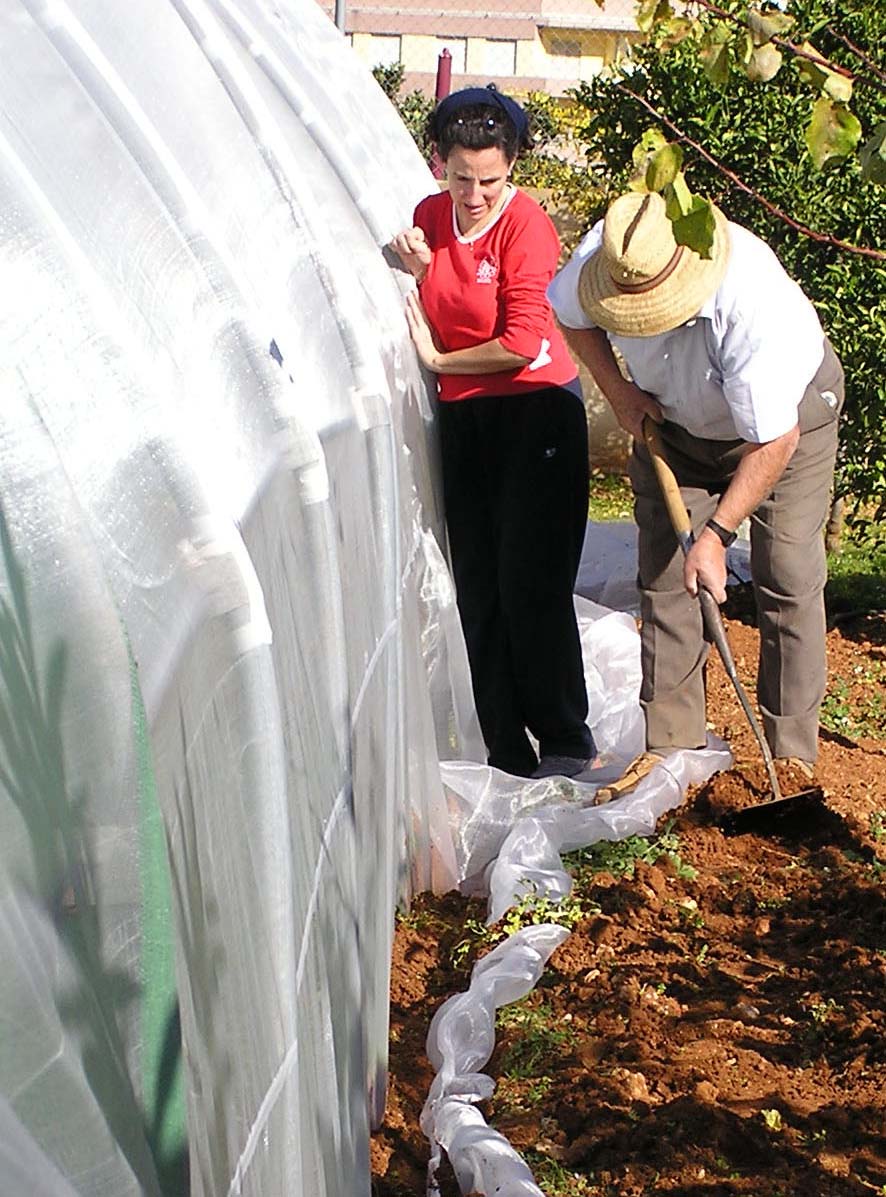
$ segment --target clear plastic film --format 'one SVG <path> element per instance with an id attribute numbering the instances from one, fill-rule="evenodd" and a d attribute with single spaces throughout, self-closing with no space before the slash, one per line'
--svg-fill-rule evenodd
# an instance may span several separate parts
<path id="1" fill-rule="evenodd" d="M 369 1192 L 368 1136 L 385 1100 L 390 945 L 396 901 L 416 888 L 448 889 L 458 881 L 437 759 L 476 755 L 479 743 L 452 588 L 445 568 L 430 390 L 414 359 L 402 310 L 406 281 L 383 246 L 435 184 L 389 103 L 313 0 L 11 0 L 0 7 L 0 264 L 0 370 L 5 402 L 0 444 L 0 667 L 0 934 L 4 964 L 0 990 L 0 1148 L 29 1167 L 84 1194 L 277 1194 L 347 1197 Z M 19 1197 L 18 1172 L 0 1170 L 0 1194 Z"/>

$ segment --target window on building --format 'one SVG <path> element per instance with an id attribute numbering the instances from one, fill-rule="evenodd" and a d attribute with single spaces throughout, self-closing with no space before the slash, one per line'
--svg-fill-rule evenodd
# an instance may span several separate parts
<path id="1" fill-rule="evenodd" d="M 574 80 L 578 80 L 580 67 L 581 51 L 581 42 L 577 39 L 573 39 L 555 34 L 550 37 L 546 70 L 549 77 Z"/>
<path id="2" fill-rule="evenodd" d="M 517 44 L 515 40 L 489 38 L 485 40 L 485 46 L 484 69 L 487 74 L 500 76 L 511 76 L 516 74 L 516 64 Z"/>
<path id="3" fill-rule="evenodd" d="M 399 35 L 377 34 L 370 34 L 367 40 L 364 59 L 373 65 L 391 66 L 400 62 L 401 54 L 401 39 Z"/>

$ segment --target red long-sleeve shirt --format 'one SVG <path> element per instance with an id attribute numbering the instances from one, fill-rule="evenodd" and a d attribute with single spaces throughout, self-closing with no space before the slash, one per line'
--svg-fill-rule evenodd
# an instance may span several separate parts
<path id="1" fill-rule="evenodd" d="M 427 197 L 415 208 L 414 223 L 424 231 L 433 256 L 420 290 L 423 305 L 442 350 L 451 351 L 498 339 L 504 348 L 531 360 L 528 365 L 489 374 L 445 374 L 438 376 L 441 401 L 452 401 L 485 394 L 509 394 L 572 382 L 577 372 L 555 323 L 545 291 L 557 268 L 559 241 L 551 220 L 535 201 L 516 188 L 492 223 L 477 234 L 464 236 L 458 232 L 453 204 L 447 191 Z"/>

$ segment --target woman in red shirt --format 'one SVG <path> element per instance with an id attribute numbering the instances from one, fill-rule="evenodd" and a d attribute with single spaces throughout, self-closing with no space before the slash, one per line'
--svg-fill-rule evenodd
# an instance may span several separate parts
<path id="1" fill-rule="evenodd" d="M 575 776 L 587 767 L 596 750 L 586 719 L 588 707 L 572 594 L 587 520 L 588 466 L 585 412 L 577 375 L 544 293 L 558 265 L 559 241 L 551 221 L 538 205 L 509 181 L 518 150 L 529 144 L 527 116 L 519 104 L 490 87 L 460 90 L 440 102 L 431 117 L 430 132 L 447 172 L 448 191 L 429 196 L 415 208 L 414 227 L 399 234 L 391 244 L 420 286 L 407 298 L 407 320 L 423 365 L 437 374 L 446 520 L 459 609 L 469 655 L 475 699 L 491 765 L 518 776 Z M 538 741 L 540 761 L 526 731 Z"/>

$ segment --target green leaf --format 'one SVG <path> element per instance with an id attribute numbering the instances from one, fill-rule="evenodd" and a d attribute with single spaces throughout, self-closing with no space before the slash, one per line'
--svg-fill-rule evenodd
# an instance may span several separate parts
<path id="1" fill-rule="evenodd" d="M 648 33 L 656 23 L 668 20 L 674 15 L 669 0 L 639 0 L 635 17 L 640 32 Z"/>
<path id="2" fill-rule="evenodd" d="M 638 3 L 635 18 L 638 27 L 641 32 L 648 33 L 651 29 L 654 22 L 655 14 L 658 4 L 658 0 L 642 0 Z"/>
<path id="3" fill-rule="evenodd" d="M 699 196 L 693 196 L 689 212 L 672 222 L 675 239 L 679 245 L 684 245 L 698 253 L 703 258 L 710 260 L 716 225 L 712 204 L 707 200 Z"/>
<path id="4" fill-rule="evenodd" d="M 860 122 L 844 105 L 835 103 L 825 97 L 820 97 L 814 105 L 812 119 L 806 133 L 806 144 L 818 170 L 835 164 L 849 156 L 854 152 L 862 133 Z"/>
<path id="5" fill-rule="evenodd" d="M 659 192 L 672 183 L 681 170 L 683 159 L 683 152 L 680 146 L 675 144 L 668 144 L 660 149 L 653 155 L 648 164 L 645 177 L 646 185 L 649 191 Z"/>
<path id="6" fill-rule="evenodd" d="M 646 130 L 632 150 L 632 162 L 636 168 L 645 170 L 651 156 L 668 145 L 667 139 L 660 129 L 653 127 Z"/>
<path id="7" fill-rule="evenodd" d="M 746 74 L 749 80 L 762 83 L 769 82 L 779 71 L 783 62 L 783 55 L 774 45 L 768 43 L 754 49 L 746 68 Z"/>
<path id="8" fill-rule="evenodd" d="M 737 36 L 734 45 L 734 50 L 737 61 L 739 65 L 746 69 L 752 59 L 755 47 L 750 34 L 746 34 Z"/>
<path id="9" fill-rule="evenodd" d="M 694 198 L 686 182 L 684 175 L 680 171 L 671 184 L 664 189 L 663 194 L 666 204 L 666 213 L 669 219 L 673 222 L 686 215 L 691 211 Z"/>
<path id="10" fill-rule="evenodd" d="M 699 50 L 699 55 L 705 74 L 711 83 L 717 87 L 724 87 L 728 80 L 730 72 L 730 48 L 728 31 L 724 30 L 720 25 L 706 32 Z"/>
<path id="11" fill-rule="evenodd" d="M 749 9 L 747 16 L 747 24 L 756 46 L 762 46 L 770 42 L 773 37 L 779 36 L 789 31 L 794 25 L 794 18 L 784 13 L 776 12 L 766 12 L 765 14 L 758 9 Z"/>
<path id="12" fill-rule="evenodd" d="M 878 126 L 859 152 L 863 176 L 866 180 L 878 184 L 886 184 L 886 121 L 882 121 Z"/>

